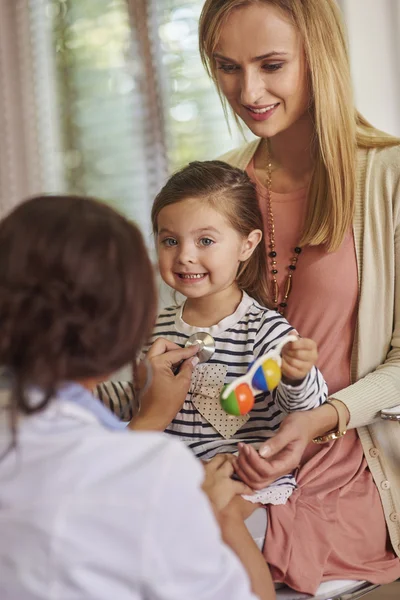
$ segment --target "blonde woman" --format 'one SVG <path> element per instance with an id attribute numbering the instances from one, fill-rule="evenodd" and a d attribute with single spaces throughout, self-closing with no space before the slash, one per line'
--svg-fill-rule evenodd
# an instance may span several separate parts
<path id="1" fill-rule="evenodd" d="M 286 505 L 268 507 L 268 526 L 264 554 L 272 568 L 273 578 L 303 592 L 313 593 L 322 580 L 345 578 L 383 583 L 399 578 L 400 572 L 400 480 L 400 439 L 398 423 L 379 423 L 379 410 L 399 404 L 400 388 L 400 141 L 375 129 L 354 109 L 348 55 L 340 12 L 334 0 L 206 0 L 200 20 L 200 50 L 204 62 L 215 83 L 225 106 L 230 106 L 236 119 L 245 123 L 258 139 L 222 157 L 227 163 L 246 170 L 256 184 L 265 223 L 271 293 L 274 304 L 303 336 L 315 339 L 320 351 L 318 365 L 327 380 L 331 402 L 310 412 L 289 415 L 281 425 L 280 432 L 257 453 L 251 446 L 243 446 L 236 466 L 237 474 L 251 487 L 260 488 L 299 465 L 298 488 Z"/>

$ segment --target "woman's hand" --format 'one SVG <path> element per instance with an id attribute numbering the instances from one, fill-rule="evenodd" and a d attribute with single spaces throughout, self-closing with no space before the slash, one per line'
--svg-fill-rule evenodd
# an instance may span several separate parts
<path id="1" fill-rule="evenodd" d="M 219 454 L 209 461 L 204 463 L 205 477 L 202 487 L 204 491 L 207 495 L 216 512 L 219 513 L 225 509 L 234 497 L 240 494 L 253 494 L 252 490 L 244 483 L 231 478 L 234 472 L 233 461 L 234 463 L 234 456 L 227 454 Z"/>
<path id="2" fill-rule="evenodd" d="M 237 475 L 246 483 L 255 490 L 262 489 L 280 477 L 289 473 L 299 466 L 307 446 L 315 437 L 338 428 L 338 415 L 336 409 L 331 405 L 327 403 L 319 407 L 308 411 L 300 411 L 289 414 L 282 422 L 276 435 L 263 444 L 257 451 L 249 445 L 239 444 L 239 457 L 234 459 L 234 465 Z M 347 421 L 350 417 L 347 408 L 343 405 Z"/>
<path id="3" fill-rule="evenodd" d="M 129 425 L 130 429 L 155 430 L 163 431 L 171 422 L 181 408 L 188 392 L 193 370 L 198 362 L 198 358 L 194 356 L 198 350 L 197 346 L 182 348 L 176 344 L 162 338 L 158 338 L 151 347 L 147 354 L 146 359 L 151 365 L 151 384 L 146 392 L 140 399 L 140 408 L 138 414 L 131 421 Z M 144 385 L 143 368 L 139 368 L 139 384 Z M 174 368 L 180 364 L 179 372 L 175 375 Z"/>
<path id="4" fill-rule="evenodd" d="M 283 421 L 276 435 L 261 446 L 258 453 L 251 445 L 239 444 L 239 455 L 235 462 L 235 471 L 242 481 L 255 490 L 262 489 L 280 477 L 291 472 L 299 465 L 307 445 L 311 441 L 309 423 L 311 411 L 303 411 L 289 414 Z"/>
<path id="5" fill-rule="evenodd" d="M 291 384 L 295 384 L 303 381 L 312 368 L 316 363 L 318 356 L 317 345 L 313 340 L 305 338 L 300 338 L 293 342 L 287 343 L 283 348 L 281 353 L 282 359 L 282 364 L 281 368 L 283 377 L 285 382 Z"/>

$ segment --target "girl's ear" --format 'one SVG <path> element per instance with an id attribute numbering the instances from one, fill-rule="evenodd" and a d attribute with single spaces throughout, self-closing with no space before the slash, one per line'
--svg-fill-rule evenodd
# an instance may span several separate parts
<path id="1" fill-rule="evenodd" d="M 257 246 L 261 242 L 262 238 L 262 231 L 258 229 L 251 231 L 247 238 L 243 240 L 242 250 L 240 254 L 239 261 L 243 262 L 249 259 Z"/>

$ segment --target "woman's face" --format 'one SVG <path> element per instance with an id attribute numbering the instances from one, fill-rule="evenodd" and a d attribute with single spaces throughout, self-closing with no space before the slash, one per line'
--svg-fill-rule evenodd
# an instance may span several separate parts
<path id="1" fill-rule="evenodd" d="M 302 41 L 299 33 L 282 11 L 269 4 L 256 3 L 232 11 L 223 27 L 219 41 L 214 54 L 218 83 L 223 94 L 236 114 L 241 118 L 256 136 L 268 138 L 287 130 L 306 114 L 309 104 L 308 72 Z"/>

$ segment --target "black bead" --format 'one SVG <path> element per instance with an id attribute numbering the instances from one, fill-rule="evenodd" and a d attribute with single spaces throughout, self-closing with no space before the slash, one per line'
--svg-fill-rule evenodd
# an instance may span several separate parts
<path id="1" fill-rule="evenodd" d="M 290 264 L 289 269 L 293 271 L 296 270 L 296 266 L 295 265 L 291 265 Z"/>
<path id="2" fill-rule="evenodd" d="M 272 270 L 272 274 L 276 275 L 278 272 L 278 270 L 274 269 Z"/>
<path id="3" fill-rule="evenodd" d="M 274 258 L 278 255 L 277 254 L 275 251 L 271 251 L 270 253 L 269 251 L 269 256 L 273 258 Z"/>
<path id="4" fill-rule="evenodd" d="M 279 305 L 280 307 L 285 308 L 287 307 L 287 303 L 285 302 L 281 302 Z"/>
<path id="5" fill-rule="evenodd" d="M 302 251 L 303 250 L 299 247 L 295 247 L 294 251 L 295 251 L 296 254 L 300 254 Z"/>

